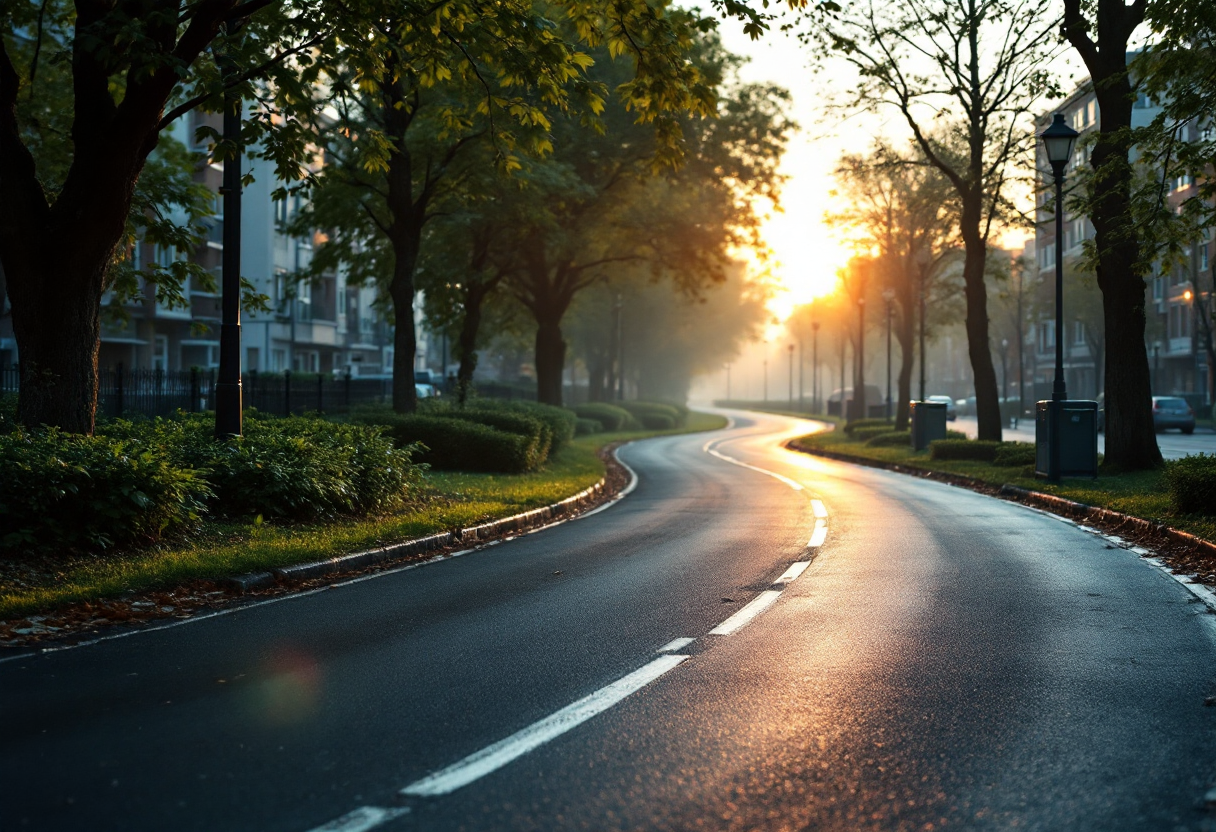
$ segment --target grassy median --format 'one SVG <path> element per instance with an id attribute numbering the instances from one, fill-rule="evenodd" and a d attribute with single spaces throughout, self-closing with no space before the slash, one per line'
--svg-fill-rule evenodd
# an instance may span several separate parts
<path id="1" fill-rule="evenodd" d="M 605 474 L 599 451 L 610 443 L 664 435 L 721 429 L 727 423 L 724 417 L 692 412 L 683 428 L 666 431 L 642 431 L 592 434 L 574 439 L 539 471 L 518 475 L 427 472 L 423 492 L 411 507 L 390 516 L 337 521 L 328 523 L 281 525 L 259 522 L 209 522 L 191 539 L 151 549 L 84 556 L 22 564 L 6 564 L 0 580 L 0 620 L 44 612 L 69 603 L 111 598 L 134 592 L 166 588 L 189 582 L 259 571 L 350 553 L 504 517 L 565 499 L 596 483 Z"/>
<path id="2" fill-rule="evenodd" d="M 1056 486 L 1034 476 L 1033 467 L 1006 467 L 973 460 L 933 460 L 928 451 L 915 452 L 909 447 L 874 447 L 852 439 L 839 430 L 800 437 L 790 444 L 796 449 L 821 449 L 864 459 L 893 463 L 908 467 L 966 476 L 997 486 L 1008 484 L 1055 495 L 1092 506 L 1106 508 L 1189 532 L 1210 541 L 1216 541 L 1216 517 L 1201 515 L 1183 515 L 1175 513 L 1160 470 L 1118 474 L 1102 474 L 1096 479 L 1067 479 Z"/>

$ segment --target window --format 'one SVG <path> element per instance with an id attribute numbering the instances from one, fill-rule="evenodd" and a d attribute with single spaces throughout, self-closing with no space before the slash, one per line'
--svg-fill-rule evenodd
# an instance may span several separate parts
<path id="1" fill-rule="evenodd" d="M 1087 342 L 1085 337 L 1086 333 L 1084 322 L 1078 320 L 1074 322 L 1074 337 L 1073 341 L 1075 345 L 1083 345 Z"/>
<path id="2" fill-rule="evenodd" d="M 1199 270 L 1207 270 L 1209 267 L 1209 254 L 1210 244 L 1205 244 L 1199 247 Z"/>
<path id="3" fill-rule="evenodd" d="M 274 211 L 275 221 L 280 230 L 288 222 L 289 216 L 287 198 L 274 201 Z"/>
<path id="4" fill-rule="evenodd" d="M 259 371 L 263 369 L 260 365 L 260 352 L 259 348 L 253 347 L 249 347 L 247 350 L 246 369 L 250 371 Z"/>
<path id="5" fill-rule="evenodd" d="M 168 370 L 168 358 L 169 348 L 167 335 L 156 335 L 154 338 L 154 347 L 151 359 L 151 368 L 155 370 Z"/>
<path id="6" fill-rule="evenodd" d="M 287 311 L 287 305 L 290 299 L 290 285 L 287 274 L 287 270 L 281 267 L 275 269 L 273 290 L 274 294 L 273 300 L 277 311 L 283 313 Z"/>
<path id="7" fill-rule="evenodd" d="M 1087 124 L 1092 125 L 1096 124 L 1098 111 L 1097 108 L 1097 103 L 1096 99 L 1093 99 L 1088 102 L 1087 109 Z"/>
<path id="8" fill-rule="evenodd" d="M 271 370 L 277 372 L 283 372 L 286 368 L 286 351 L 282 349 L 273 349 L 271 356 Z"/>

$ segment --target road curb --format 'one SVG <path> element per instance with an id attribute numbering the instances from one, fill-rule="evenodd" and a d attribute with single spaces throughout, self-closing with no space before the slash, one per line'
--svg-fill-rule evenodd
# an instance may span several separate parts
<path id="1" fill-rule="evenodd" d="M 552 504 L 471 527 L 459 528 L 387 546 L 342 556 L 298 564 L 269 571 L 232 576 L 218 581 L 222 586 L 238 594 L 370 566 L 380 562 L 418 555 L 456 545 L 481 542 L 506 533 L 528 531 L 576 514 L 589 503 L 595 502 L 604 496 L 606 478 L 601 478 L 597 483 L 570 497 Z"/>
<path id="2" fill-rule="evenodd" d="M 832 451 L 802 447 L 795 444 L 796 440 L 789 440 L 784 447 L 797 452 L 939 481 L 985 491 L 993 491 L 996 496 L 1033 505 L 1058 515 L 1112 524 L 1115 528 L 1126 527 L 1142 534 L 1165 538 L 1172 543 L 1194 546 L 1216 559 L 1216 544 L 1181 530 L 1109 509 L 1092 506 L 1050 494 L 1007 484 L 996 486 L 989 482 L 965 475 L 933 471 Z"/>

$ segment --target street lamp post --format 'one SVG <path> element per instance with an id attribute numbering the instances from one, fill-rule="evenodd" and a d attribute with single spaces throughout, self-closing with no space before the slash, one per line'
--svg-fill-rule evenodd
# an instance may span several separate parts
<path id="1" fill-rule="evenodd" d="M 919 304 L 919 401 L 925 401 L 926 397 L 926 289 L 927 275 L 932 259 L 932 251 L 927 245 L 918 249 L 915 256 L 919 274 L 918 298 Z"/>
<path id="2" fill-rule="evenodd" d="M 1060 415 L 1067 393 L 1063 365 L 1064 328 L 1063 323 L 1063 189 L 1065 170 L 1079 134 L 1067 125 L 1063 113 L 1055 113 L 1052 124 L 1040 135 L 1053 172 L 1055 189 L 1055 366 L 1051 406 L 1048 413 L 1049 427 L 1049 453 L 1048 480 L 1054 482 L 1060 481 Z"/>
<path id="3" fill-rule="evenodd" d="M 856 360 L 857 371 L 855 375 L 855 386 L 853 399 L 856 418 L 861 419 L 866 418 L 867 403 L 865 394 L 864 365 L 865 310 L 865 298 L 863 294 L 858 300 L 859 316 L 859 334 Z"/>
<path id="4" fill-rule="evenodd" d="M 1159 358 L 1161 342 L 1156 340 L 1153 345 L 1154 363 L 1152 381 L 1152 392 L 1155 395 L 1161 392 L 1159 376 Z"/>
<path id="5" fill-rule="evenodd" d="M 812 322 L 813 344 L 813 355 L 812 410 L 816 413 L 820 413 L 819 361 L 818 363 L 817 341 L 817 337 L 820 326 L 819 321 Z"/>
<path id="6" fill-rule="evenodd" d="M 1007 369 L 1008 347 L 1008 339 L 1002 339 L 1002 382 L 1003 386 L 1001 399 L 1003 403 L 1008 397 L 1008 374 Z M 1004 417 L 1002 414 L 1002 421 L 1004 421 Z"/>
<path id="7" fill-rule="evenodd" d="M 886 304 L 887 329 L 886 380 L 886 408 L 885 415 L 888 422 L 892 417 L 891 409 L 892 399 L 892 320 L 893 302 L 895 294 L 892 289 L 888 288 L 883 291 L 883 297 Z"/>
<path id="8" fill-rule="evenodd" d="M 241 328 L 240 304 L 241 190 L 240 164 L 243 154 L 241 127 L 243 103 L 234 81 L 237 70 L 230 57 L 226 55 L 221 58 L 223 74 L 232 84 L 224 95 L 223 138 L 230 147 L 230 154 L 224 161 L 222 179 L 223 208 L 224 212 L 222 238 L 221 315 L 219 364 L 215 395 L 215 435 L 217 439 L 242 435 Z M 227 35 L 234 38 L 245 20 L 241 19 L 227 22 Z"/>
<path id="9" fill-rule="evenodd" d="M 789 386 L 788 397 L 790 409 L 793 410 L 793 380 L 794 376 L 793 369 L 793 362 L 795 347 L 794 343 L 788 346 L 788 354 L 789 360 L 788 364 Z"/>

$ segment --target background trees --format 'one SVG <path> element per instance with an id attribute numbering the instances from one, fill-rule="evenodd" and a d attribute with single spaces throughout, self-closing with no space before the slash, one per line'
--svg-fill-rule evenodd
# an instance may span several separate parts
<path id="1" fill-rule="evenodd" d="M 1046 65 L 1055 47 L 1056 19 L 1047 6 L 1032 0 L 964 0 L 959 3 L 919 0 L 890 5 L 870 1 L 846 7 L 839 15 L 824 17 L 808 38 L 854 66 L 861 80 L 847 106 L 874 109 L 893 107 L 903 118 L 922 156 L 953 185 L 958 203 L 958 227 L 965 254 L 964 269 L 969 357 L 975 381 L 980 439 L 1001 439 L 996 377 L 989 342 L 985 263 L 989 239 L 1013 211 L 1008 189 L 1026 163 L 1035 141 L 1031 119 L 1035 107 L 1057 87 Z"/>

